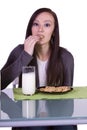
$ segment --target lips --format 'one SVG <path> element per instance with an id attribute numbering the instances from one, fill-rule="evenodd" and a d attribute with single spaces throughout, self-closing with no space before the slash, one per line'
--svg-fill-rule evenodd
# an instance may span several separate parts
<path id="1" fill-rule="evenodd" d="M 40 39 L 43 39 L 45 37 L 42 35 L 40 35 Z"/>
<path id="2" fill-rule="evenodd" d="M 40 38 L 40 40 L 44 38 L 44 35 L 38 35 Z"/>

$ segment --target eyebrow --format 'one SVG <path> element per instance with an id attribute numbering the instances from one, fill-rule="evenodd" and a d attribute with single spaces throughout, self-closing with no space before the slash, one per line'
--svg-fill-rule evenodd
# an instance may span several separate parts
<path id="1" fill-rule="evenodd" d="M 52 21 L 50 20 L 46 20 L 42 22 L 48 22 L 52 23 Z M 39 20 L 34 20 L 34 22 L 39 22 Z"/>

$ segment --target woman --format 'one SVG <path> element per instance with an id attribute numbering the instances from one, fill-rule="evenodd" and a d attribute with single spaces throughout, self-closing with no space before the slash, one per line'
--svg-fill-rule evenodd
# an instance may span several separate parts
<path id="1" fill-rule="evenodd" d="M 72 86 L 73 82 L 74 62 L 74 60 L 72 54 L 64 48 L 60 47 L 59 42 L 59 29 L 58 20 L 56 15 L 51 9 L 47 8 L 43 8 L 36 10 L 32 16 L 31 17 L 27 27 L 25 40 L 23 45 L 18 45 L 11 53 L 6 63 L 2 69 L 1 71 L 2 79 L 1 83 L 2 85 L 2 89 L 6 88 L 6 86 L 10 83 L 17 77 L 19 77 L 19 87 L 23 86 L 21 85 L 22 69 L 23 66 L 27 66 L 31 65 L 32 66 L 36 66 L 36 86 L 38 87 L 47 85 L 62 86 Z M 59 126 L 55 127 L 50 127 L 53 129 L 68 130 L 76 130 L 76 126 Z M 29 128 L 22 128 L 24 130 Z M 47 127 L 46 127 L 47 129 L 49 128 Z M 38 128 L 37 126 L 36 129 Z"/>

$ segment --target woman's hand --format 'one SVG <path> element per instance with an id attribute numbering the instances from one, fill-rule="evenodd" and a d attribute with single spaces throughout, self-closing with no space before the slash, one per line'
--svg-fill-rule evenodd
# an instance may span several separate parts
<path id="1" fill-rule="evenodd" d="M 24 42 L 24 50 L 31 55 L 33 55 L 33 53 L 35 45 L 39 40 L 40 39 L 39 36 L 29 36 Z"/>

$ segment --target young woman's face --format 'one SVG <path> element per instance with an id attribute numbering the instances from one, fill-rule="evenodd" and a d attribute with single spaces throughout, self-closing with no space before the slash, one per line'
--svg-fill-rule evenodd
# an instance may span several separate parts
<path id="1" fill-rule="evenodd" d="M 39 44 L 45 44 L 50 42 L 51 37 L 53 33 L 55 24 L 53 16 L 49 13 L 47 12 L 42 12 L 44 13 L 40 13 L 36 18 L 33 23 L 32 28 L 32 35 L 37 36 L 39 36 L 40 37 Z"/>

